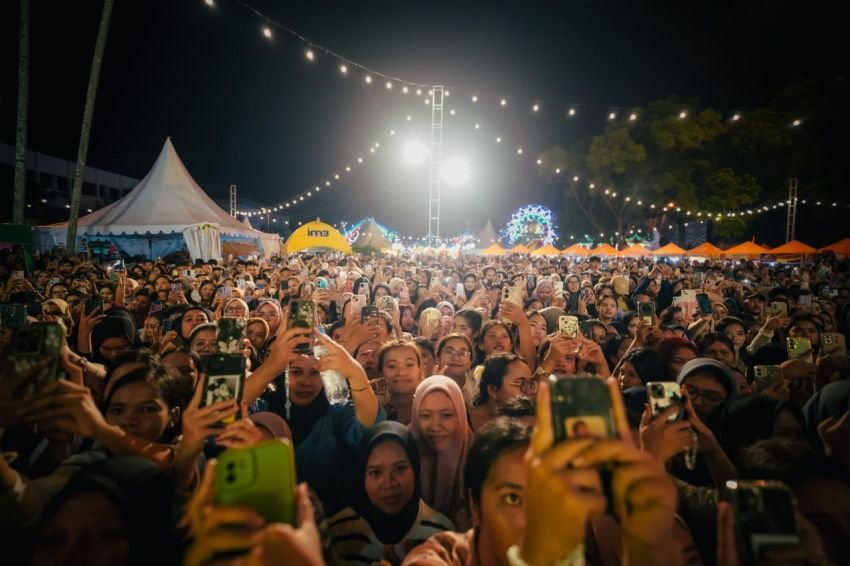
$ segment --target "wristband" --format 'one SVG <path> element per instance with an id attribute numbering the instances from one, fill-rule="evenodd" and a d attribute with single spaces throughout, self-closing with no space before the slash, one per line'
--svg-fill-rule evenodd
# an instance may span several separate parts
<path id="1" fill-rule="evenodd" d="M 584 554 L 585 549 L 583 544 L 580 544 L 566 557 L 559 559 L 552 563 L 553 566 L 586 566 Z M 506 556 L 509 566 L 532 566 L 523 559 L 520 554 L 520 549 L 518 545 L 513 545 L 507 551 Z"/>

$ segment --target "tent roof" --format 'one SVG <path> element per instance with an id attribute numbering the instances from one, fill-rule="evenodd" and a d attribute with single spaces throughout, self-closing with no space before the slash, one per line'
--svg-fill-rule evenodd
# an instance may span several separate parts
<path id="1" fill-rule="evenodd" d="M 480 251 L 482 256 L 501 256 L 505 254 L 505 249 L 497 242 Z"/>
<path id="2" fill-rule="evenodd" d="M 499 238 L 498 234 L 495 230 L 490 219 L 489 218 L 485 226 L 477 235 L 479 242 L 485 246 L 489 246 L 491 243 L 498 242 Z"/>
<path id="3" fill-rule="evenodd" d="M 686 254 L 685 250 L 676 244 L 671 242 L 653 251 L 651 255 L 660 256 L 682 256 Z"/>
<path id="4" fill-rule="evenodd" d="M 531 252 L 531 255 L 536 256 L 557 256 L 561 253 L 554 245 L 548 244 Z"/>
<path id="5" fill-rule="evenodd" d="M 566 248 L 561 252 L 563 255 L 578 256 L 589 256 L 591 252 L 588 248 L 584 247 L 577 243 L 576 243 Z"/>
<path id="6" fill-rule="evenodd" d="M 215 203 L 193 179 L 178 155 L 170 138 L 166 138 L 160 154 L 145 178 L 120 200 L 79 218 L 78 225 L 80 234 L 120 235 L 125 234 L 148 234 L 182 232 L 187 226 L 203 223 L 216 224 L 222 233 L 256 236 L 256 232 L 249 232 L 246 226 L 230 215 Z M 49 225 L 50 228 L 67 228 L 67 221 Z"/>
<path id="7" fill-rule="evenodd" d="M 687 255 L 707 257 L 719 257 L 725 253 L 722 249 L 708 242 L 703 243 L 687 251 Z"/>
<path id="8" fill-rule="evenodd" d="M 352 243 L 352 247 L 361 248 L 374 248 L 382 250 L 388 250 L 392 248 L 392 244 L 384 235 L 374 218 L 370 218 L 360 230 L 360 234 L 356 241 Z"/>
<path id="9" fill-rule="evenodd" d="M 743 256 L 756 257 L 764 254 L 768 254 L 769 250 L 753 242 L 748 241 L 728 249 L 722 253 L 727 256 Z"/>
<path id="10" fill-rule="evenodd" d="M 518 244 L 509 250 L 510 253 L 529 253 L 529 249 L 524 245 L 522 244 Z"/>
<path id="11" fill-rule="evenodd" d="M 652 254 L 651 250 L 640 244 L 634 244 L 618 252 L 618 255 L 622 257 L 638 257 Z"/>
<path id="12" fill-rule="evenodd" d="M 591 250 L 591 255 L 616 255 L 618 251 L 614 247 L 606 243 L 604 243 Z"/>
<path id="13" fill-rule="evenodd" d="M 329 225 L 318 220 L 304 224 L 292 233 L 285 244 L 286 253 L 293 253 L 307 249 L 329 249 L 339 251 L 346 253 L 351 253 L 351 247 L 339 231 Z"/>
<path id="14" fill-rule="evenodd" d="M 820 251 L 831 251 L 839 255 L 850 255 L 850 238 L 845 238 L 826 247 L 820 249 Z"/>
<path id="15" fill-rule="evenodd" d="M 818 251 L 813 247 L 796 240 L 793 240 L 770 250 L 769 253 L 773 255 L 799 255 L 814 254 Z"/>
<path id="16" fill-rule="evenodd" d="M 250 229 L 254 229 L 249 220 L 248 216 L 245 216 L 242 221 L 241 221 L 243 225 Z"/>

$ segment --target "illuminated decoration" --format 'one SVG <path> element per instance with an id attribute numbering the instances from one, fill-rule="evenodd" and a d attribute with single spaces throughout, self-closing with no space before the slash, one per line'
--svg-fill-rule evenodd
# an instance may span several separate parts
<path id="1" fill-rule="evenodd" d="M 343 236 L 349 244 L 353 244 L 360 237 L 361 229 L 365 228 L 369 223 L 370 221 L 374 221 L 383 236 L 387 238 L 392 244 L 402 240 L 397 231 L 392 230 L 376 221 L 372 218 L 364 218 L 359 221 L 351 225 L 347 225 L 341 232 Z"/>
<path id="2" fill-rule="evenodd" d="M 506 227 L 502 232 L 502 238 L 512 247 L 519 243 L 532 247 L 540 247 L 544 245 L 552 245 L 558 238 L 555 216 L 551 210 L 541 205 L 528 205 L 514 211 Z"/>

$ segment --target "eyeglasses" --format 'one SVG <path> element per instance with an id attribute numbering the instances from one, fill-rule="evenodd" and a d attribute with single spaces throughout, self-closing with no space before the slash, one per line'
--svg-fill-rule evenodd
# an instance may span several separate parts
<path id="1" fill-rule="evenodd" d="M 537 383 L 534 379 L 526 378 L 518 378 L 514 384 L 514 386 L 518 387 L 524 394 L 533 393 L 537 391 Z"/>
<path id="2" fill-rule="evenodd" d="M 471 357 L 471 352 L 468 350 L 455 350 L 450 348 L 446 348 L 443 352 L 451 359 L 465 359 Z"/>
<path id="3" fill-rule="evenodd" d="M 713 391 L 703 390 L 692 385 L 685 385 L 685 390 L 687 391 L 688 395 L 692 401 L 698 397 L 702 397 L 707 403 L 714 404 L 723 402 L 726 398 L 726 396 Z"/>

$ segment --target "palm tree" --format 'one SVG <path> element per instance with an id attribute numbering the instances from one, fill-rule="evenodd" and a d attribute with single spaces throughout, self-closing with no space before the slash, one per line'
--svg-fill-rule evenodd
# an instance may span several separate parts
<path id="1" fill-rule="evenodd" d="M 77 158 L 74 175 L 71 198 L 66 247 L 66 253 L 71 254 L 75 253 L 77 226 L 79 214 L 79 205 L 90 135 L 95 101 L 100 71 L 111 15 L 113 0 L 105 0 L 98 32 L 91 68 L 83 117 Z"/>
<path id="2" fill-rule="evenodd" d="M 13 207 L 13 223 L 21 225 L 24 221 L 26 182 L 26 154 L 27 132 L 28 100 L 29 14 L 29 0 L 20 0 L 19 62 L 17 111 L 15 167 Z"/>

